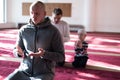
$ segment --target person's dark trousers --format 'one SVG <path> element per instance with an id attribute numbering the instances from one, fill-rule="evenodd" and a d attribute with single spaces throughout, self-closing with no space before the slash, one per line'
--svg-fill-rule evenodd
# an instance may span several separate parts
<path id="1" fill-rule="evenodd" d="M 56 66 L 60 66 L 60 67 L 64 66 L 65 62 L 66 61 L 61 61 L 63 62 L 58 62 L 57 61 Z"/>
<path id="2" fill-rule="evenodd" d="M 85 68 L 86 66 L 86 65 L 88 58 L 87 56 L 76 56 L 75 55 L 74 60 L 72 63 L 73 67 L 78 68 Z"/>

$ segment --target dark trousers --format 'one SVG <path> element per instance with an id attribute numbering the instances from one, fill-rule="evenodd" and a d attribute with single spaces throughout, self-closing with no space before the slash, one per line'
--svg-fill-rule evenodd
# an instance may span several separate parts
<path id="1" fill-rule="evenodd" d="M 74 60 L 72 63 L 73 67 L 80 68 L 85 68 L 88 58 L 87 56 L 76 56 L 75 55 Z"/>

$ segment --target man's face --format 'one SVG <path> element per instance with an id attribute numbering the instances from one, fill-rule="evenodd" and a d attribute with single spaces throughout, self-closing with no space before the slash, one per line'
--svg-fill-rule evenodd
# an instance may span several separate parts
<path id="1" fill-rule="evenodd" d="M 30 16 L 34 24 L 37 24 L 42 22 L 43 21 L 46 14 L 45 10 L 41 7 L 39 6 L 35 6 L 31 8 L 30 11 Z"/>
<path id="2" fill-rule="evenodd" d="M 55 24 L 59 23 L 59 22 L 61 19 L 62 15 L 57 15 L 53 14 L 52 17 Z"/>

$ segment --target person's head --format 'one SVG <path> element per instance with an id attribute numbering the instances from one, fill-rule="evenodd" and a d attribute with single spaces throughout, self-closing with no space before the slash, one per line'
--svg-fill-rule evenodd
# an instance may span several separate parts
<path id="1" fill-rule="evenodd" d="M 60 21 L 63 14 L 62 9 L 58 8 L 54 8 L 53 12 L 52 13 L 52 18 L 53 22 L 57 24 L 58 22 L 59 24 L 59 20 Z"/>
<path id="2" fill-rule="evenodd" d="M 85 30 L 83 29 L 79 29 L 78 32 L 78 36 L 81 41 L 84 41 L 86 37 L 87 34 Z"/>
<path id="3" fill-rule="evenodd" d="M 44 19 L 46 15 L 45 7 L 44 3 L 40 2 L 42 1 L 37 1 L 33 3 L 32 3 L 30 7 L 30 17 L 33 23 L 36 24 L 43 22 Z"/>

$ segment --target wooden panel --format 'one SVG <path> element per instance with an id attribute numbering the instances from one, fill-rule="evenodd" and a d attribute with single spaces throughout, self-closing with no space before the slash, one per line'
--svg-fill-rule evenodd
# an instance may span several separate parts
<path id="1" fill-rule="evenodd" d="M 67 17 L 71 17 L 71 3 L 47 3 L 45 4 L 46 6 L 47 15 L 51 16 L 52 12 L 54 8 L 61 8 L 63 11 L 63 16 Z"/>
<path id="2" fill-rule="evenodd" d="M 25 16 L 29 15 L 29 8 L 31 4 L 32 3 L 22 3 L 22 15 Z"/>
<path id="3" fill-rule="evenodd" d="M 46 8 L 47 16 L 51 16 L 52 12 L 54 8 L 61 8 L 63 11 L 63 16 L 67 17 L 71 17 L 71 3 L 45 3 Z M 24 16 L 29 15 L 29 7 L 31 3 L 22 3 L 22 15 Z"/>

